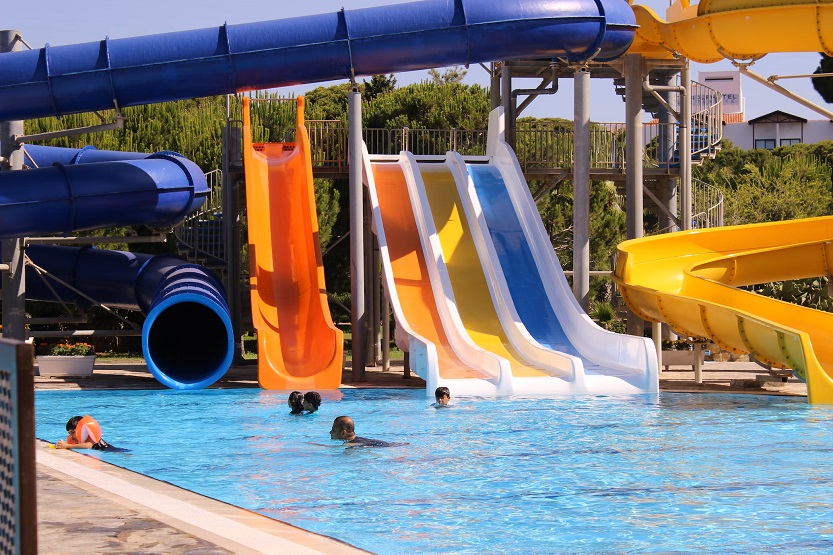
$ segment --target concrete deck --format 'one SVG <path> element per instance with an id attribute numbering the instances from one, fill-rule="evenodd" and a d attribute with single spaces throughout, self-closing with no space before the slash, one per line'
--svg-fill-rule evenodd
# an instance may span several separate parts
<path id="1" fill-rule="evenodd" d="M 39 553 L 132 554 L 170 553 L 209 554 L 240 553 L 349 554 L 366 552 L 333 539 L 307 532 L 286 524 L 105 463 L 79 452 L 49 449 L 46 443 L 37 444 L 37 496 Z M 660 389 L 664 392 L 746 393 L 806 396 L 806 386 L 792 377 L 787 382 L 756 384 L 755 377 L 768 373 L 754 363 L 732 362 L 706 362 L 703 369 L 703 384 L 694 383 L 694 373 L 690 368 L 674 367 L 660 374 Z M 163 387 L 150 375 L 143 363 L 98 363 L 92 377 L 80 379 L 35 377 L 35 389 L 159 389 Z M 354 383 L 349 367 L 343 377 L 344 387 L 425 388 L 424 382 L 416 376 L 404 380 L 401 361 L 396 362 L 387 373 L 378 368 L 367 368 L 363 383 Z M 232 368 L 214 387 L 258 387 L 255 365 Z"/>

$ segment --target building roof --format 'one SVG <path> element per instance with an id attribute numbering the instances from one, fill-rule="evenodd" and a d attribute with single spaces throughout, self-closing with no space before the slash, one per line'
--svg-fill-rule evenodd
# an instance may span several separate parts
<path id="1" fill-rule="evenodd" d="M 775 123 L 806 123 L 807 119 L 778 110 L 766 114 L 749 120 L 748 124 Z"/>

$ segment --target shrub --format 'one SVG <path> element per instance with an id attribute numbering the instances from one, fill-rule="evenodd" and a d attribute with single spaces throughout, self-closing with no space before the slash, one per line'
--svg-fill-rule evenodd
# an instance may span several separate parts
<path id="1" fill-rule="evenodd" d="M 84 343 L 68 343 L 46 344 L 37 345 L 37 355 L 42 356 L 88 356 L 94 354 L 94 349 L 90 344 Z"/>

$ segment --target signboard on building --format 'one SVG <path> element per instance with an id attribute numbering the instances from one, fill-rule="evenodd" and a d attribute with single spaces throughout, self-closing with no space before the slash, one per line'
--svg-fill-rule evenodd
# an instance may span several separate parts
<path id="1" fill-rule="evenodd" d="M 698 77 L 698 82 L 723 94 L 722 114 L 744 113 L 745 109 L 745 102 L 742 94 L 740 72 L 736 70 L 734 71 L 725 71 L 699 72 Z"/>

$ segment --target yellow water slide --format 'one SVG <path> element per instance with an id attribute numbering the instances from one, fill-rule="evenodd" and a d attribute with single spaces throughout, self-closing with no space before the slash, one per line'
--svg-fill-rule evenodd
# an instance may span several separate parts
<path id="1" fill-rule="evenodd" d="M 640 5 L 632 5 L 639 27 L 629 52 L 657 58 L 670 58 L 673 53 L 678 53 L 695 62 L 710 63 L 725 59 L 756 59 L 768 53 L 807 52 L 823 52 L 833 56 L 833 0 L 704 0 L 692 6 L 688 0 L 677 0 L 666 12 L 667 21 L 663 21 L 650 8 Z"/>
<path id="2" fill-rule="evenodd" d="M 478 346 L 509 361 L 513 377 L 551 377 L 553 372 L 529 365 L 512 346 L 504 331 L 495 308 L 459 195 L 452 172 L 446 164 L 420 163 L 419 169 L 436 231 L 441 245 L 442 255 L 452 288 L 457 309 L 466 332 Z"/>
<path id="3" fill-rule="evenodd" d="M 243 97 L 243 127 L 252 315 L 258 338 L 258 381 L 263 389 L 280 390 L 337 389 L 341 382 L 343 359 L 343 333 L 334 326 L 328 307 L 319 239 L 308 134 L 304 126 L 303 96 L 297 99 L 296 143 L 252 143 L 250 99 Z"/>
<path id="4" fill-rule="evenodd" d="M 710 338 L 722 348 L 741 353 L 750 353 L 762 362 L 790 369 L 808 384 L 808 402 L 815 404 L 833 404 L 833 314 L 765 297 L 739 288 L 743 286 L 771 282 L 833 275 L 833 216 L 809 219 L 695 230 L 625 241 L 618 246 L 618 258 L 613 278 L 630 308 L 643 319 L 655 322 L 665 322 L 682 335 Z"/>

